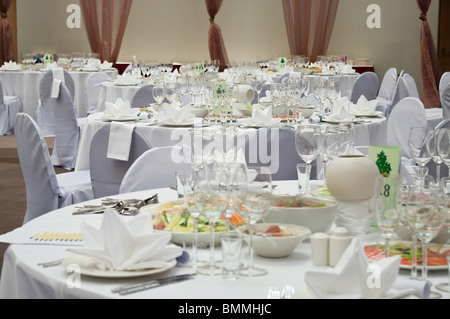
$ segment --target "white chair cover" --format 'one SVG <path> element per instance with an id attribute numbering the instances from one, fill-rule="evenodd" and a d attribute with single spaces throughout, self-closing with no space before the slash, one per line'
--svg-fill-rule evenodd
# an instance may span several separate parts
<path id="1" fill-rule="evenodd" d="M 53 71 L 49 70 L 44 76 L 41 80 L 40 85 L 40 97 L 39 104 L 37 110 L 37 122 L 41 130 L 42 134 L 46 137 L 55 135 L 55 121 L 51 99 L 52 90 L 53 82 Z M 75 86 L 74 81 L 70 74 L 64 69 L 64 83 L 68 89 L 73 99 L 75 95 Z"/>
<path id="2" fill-rule="evenodd" d="M 61 83 L 59 97 L 56 99 L 52 99 L 53 108 L 55 120 L 55 136 L 54 147 L 51 159 L 54 166 L 62 167 L 69 170 L 73 169 L 75 166 L 75 160 L 81 133 L 77 118 L 76 109 L 69 91 L 63 82 Z"/>
<path id="3" fill-rule="evenodd" d="M 400 146 L 402 149 L 402 156 L 406 158 L 411 159 L 408 149 L 408 141 L 410 129 L 413 127 L 426 127 L 427 125 L 426 112 L 423 104 L 419 99 L 412 97 L 406 97 L 397 104 L 388 118 L 387 127 L 387 136 L 388 146 Z"/>
<path id="4" fill-rule="evenodd" d="M 20 98 L 16 96 L 5 96 L 3 90 L 3 86 L 0 80 L 0 136 L 5 135 L 9 135 L 14 133 L 14 126 L 16 115 L 21 112 L 22 112 L 23 108 L 23 104 Z"/>
<path id="5" fill-rule="evenodd" d="M 395 68 L 391 68 L 386 71 L 386 72 L 381 83 L 380 88 L 378 94 L 378 98 L 381 98 L 390 101 L 392 101 L 397 83 L 398 77 L 397 69 Z"/>
<path id="6" fill-rule="evenodd" d="M 360 75 L 356 80 L 353 87 L 351 97 L 351 102 L 356 104 L 361 96 L 364 95 L 368 101 L 375 100 L 378 94 L 379 80 L 377 76 L 374 72 L 365 72 Z"/>
<path id="7" fill-rule="evenodd" d="M 101 87 L 100 86 L 101 83 L 108 82 L 112 81 L 112 79 L 109 75 L 104 72 L 95 72 L 90 75 L 87 79 L 85 85 L 85 90 L 87 105 L 87 112 L 86 116 L 96 112 L 98 107 L 98 101 Z"/>
<path id="8" fill-rule="evenodd" d="M 182 158 L 182 148 L 179 146 L 168 146 L 166 147 L 159 147 L 153 148 L 147 151 L 133 163 L 125 175 L 122 181 L 119 192 L 120 194 L 166 187 L 177 185 L 175 173 L 184 169 L 184 162 L 176 160 Z"/>
<path id="9" fill-rule="evenodd" d="M 145 85 L 137 90 L 131 102 L 131 107 L 140 107 L 147 106 L 153 103 L 157 103 L 153 97 L 153 92 L 152 94 L 153 86 L 154 85 Z"/>
<path id="10" fill-rule="evenodd" d="M 297 153 L 295 145 L 295 130 L 285 127 L 276 127 L 274 128 L 262 128 L 246 137 L 244 149 L 247 166 L 263 166 L 270 167 L 273 180 L 298 180 L 296 165 L 304 162 Z M 311 179 L 316 179 L 317 175 L 317 170 L 315 160 L 312 164 L 311 175 Z"/>
<path id="11" fill-rule="evenodd" d="M 450 119 L 450 83 L 444 87 L 442 91 L 441 98 L 441 102 L 443 118 L 446 119 Z"/>
<path id="12" fill-rule="evenodd" d="M 414 97 L 419 99 L 420 97 L 416 83 L 414 79 L 410 74 L 406 73 L 405 73 L 402 78 L 404 79 L 407 87 L 407 89 L 410 95 L 408 96 Z"/>
<path id="13" fill-rule="evenodd" d="M 413 93 L 409 87 L 408 86 L 407 82 L 404 77 L 404 76 L 400 77 L 399 77 L 396 89 L 392 103 L 388 111 L 387 112 L 388 117 L 392 111 L 397 104 L 402 100 L 407 97 L 413 97 Z"/>
<path id="14" fill-rule="evenodd" d="M 93 195 L 91 185 L 89 171 L 72 172 L 56 175 L 50 159 L 49 151 L 45 140 L 42 136 L 39 128 L 35 121 L 26 113 L 19 113 L 16 118 L 15 126 L 17 131 L 15 135 L 20 163 L 26 186 L 27 208 L 24 220 L 24 224 L 37 217 L 50 211 L 66 206 L 93 199 Z"/>
<path id="15" fill-rule="evenodd" d="M 97 198 L 114 195 L 118 194 L 122 180 L 129 168 L 143 153 L 151 148 L 151 146 L 144 136 L 140 132 L 135 129 L 133 133 L 129 157 L 128 161 L 123 161 L 107 158 L 108 145 L 110 132 L 110 125 L 105 125 L 93 136 L 90 147 L 90 153 L 89 157 L 92 186 L 95 198 Z"/>
<path id="16" fill-rule="evenodd" d="M 442 74 L 439 85 L 439 91 L 442 99 L 442 92 L 447 85 L 450 84 L 450 72 L 446 72 Z"/>

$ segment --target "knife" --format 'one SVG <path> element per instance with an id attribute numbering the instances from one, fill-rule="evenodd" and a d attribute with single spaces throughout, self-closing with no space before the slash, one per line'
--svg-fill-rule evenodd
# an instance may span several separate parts
<path id="1" fill-rule="evenodd" d="M 134 284 L 125 285 L 117 288 L 111 289 L 112 293 L 119 293 L 120 295 L 124 295 L 142 291 L 159 287 L 174 283 L 176 283 L 191 279 L 196 276 L 196 273 L 189 273 L 191 274 L 186 274 L 173 276 L 165 278 L 153 280 L 145 282 Z"/>

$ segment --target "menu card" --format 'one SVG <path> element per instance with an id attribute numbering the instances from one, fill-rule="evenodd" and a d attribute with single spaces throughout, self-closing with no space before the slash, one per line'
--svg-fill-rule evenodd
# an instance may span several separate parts
<path id="1" fill-rule="evenodd" d="M 194 66 L 195 74 L 198 75 L 203 75 L 204 73 L 204 64 L 202 63 L 195 63 Z"/>
<path id="2" fill-rule="evenodd" d="M 287 59 L 284 57 L 280 57 L 278 63 L 279 61 L 279 71 L 285 70 L 287 63 Z"/>

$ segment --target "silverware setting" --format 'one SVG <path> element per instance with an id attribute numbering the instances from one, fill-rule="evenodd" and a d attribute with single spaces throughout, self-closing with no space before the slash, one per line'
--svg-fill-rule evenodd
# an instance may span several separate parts
<path id="1" fill-rule="evenodd" d="M 127 216 L 134 216 L 138 214 L 140 208 L 151 204 L 155 204 L 159 203 L 158 194 L 156 194 L 145 200 L 134 199 L 120 200 L 110 198 L 106 198 L 101 201 L 101 205 L 87 205 L 80 207 L 75 207 L 78 209 L 72 214 L 75 215 L 96 214 L 100 214 L 104 213 L 105 209 L 110 208 L 115 209 L 119 214 Z"/>
<path id="2" fill-rule="evenodd" d="M 62 263 L 64 259 L 59 259 L 61 260 L 58 260 L 47 262 L 38 263 L 37 265 L 46 268 L 57 266 L 61 264 L 62 264 Z"/>
<path id="3" fill-rule="evenodd" d="M 144 282 L 134 284 L 130 284 L 118 287 L 111 290 L 112 293 L 117 293 L 121 295 L 125 295 L 138 292 L 155 288 L 167 285 L 185 281 L 193 278 L 198 274 L 194 273 L 188 273 L 190 274 L 177 275 L 159 279 L 152 280 Z"/>

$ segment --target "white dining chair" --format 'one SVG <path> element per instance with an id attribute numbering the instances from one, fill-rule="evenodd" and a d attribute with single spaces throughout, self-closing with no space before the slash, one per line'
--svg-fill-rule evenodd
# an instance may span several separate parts
<path id="1" fill-rule="evenodd" d="M 132 135 L 129 157 L 127 161 L 119 160 L 107 157 L 110 132 L 110 125 L 105 125 L 95 133 L 90 144 L 89 161 L 89 165 L 91 173 L 91 179 L 94 197 L 97 198 L 114 195 L 119 193 L 120 185 L 124 176 L 132 164 L 146 151 L 152 148 L 147 140 L 138 130 L 134 129 Z"/>
<path id="2" fill-rule="evenodd" d="M 396 67 L 391 67 L 393 68 L 388 69 L 384 75 L 383 79 L 380 85 L 380 86 L 377 98 L 382 99 L 389 101 L 392 101 L 397 83 L 398 79 L 398 73 Z"/>
<path id="3" fill-rule="evenodd" d="M 152 89 L 153 91 L 153 85 L 145 85 L 137 90 L 132 99 L 131 103 L 131 107 L 141 107 L 148 106 L 153 103 L 157 103 L 153 96 Z"/>
<path id="4" fill-rule="evenodd" d="M 176 176 L 175 172 L 184 170 L 184 162 L 178 159 L 182 159 L 182 147 L 178 146 L 166 146 L 164 147 L 156 147 L 147 151 L 132 164 L 123 178 L 119 192 L 120 194 L 166 187 L 177 185 Z"/>
<path id="5" fill-rule="evenodd" d="M 265 166 L 270 168 L 273 180 L 297 180 L 297 164 L 304 162 L 297 153 L 295 145 L 295 130 L 287 127 L 276 127 L 272 128 L 261 128 L 245 137 L 244 150 L 247 166 Z M 317 168 L 315 160 L 311 169 L 311 179 L 316 179 L 317 175 Z"/>
<path id="6" fill-rule="evenodd" d="M 96 112 L 98 107 L 98 102 L 102 83 L 109 82 L 113 80 L 107 73 L 103 72 L 95 72 L 90 75 L 87 79 L 85 85 L 85 90 L 87 105 L 87 112 L 86 117 Z"/>
<path id="7" fill-rule="evenodd" d="M 19 97 L 15 96 L 4 95 L 3 86 L 0 80 L 0 136 L 6 135 L 10 135 L 14 133 L 14 126 L 16 115 L 23 111 L 23 105 L 22 101 Z"/>
<path id="8" fill-rule="evenodd" d="M 411 89 L 408 85 L 407 81 L 404 76 L 406 73 L 403 76 L 399 77 L 398 81 L 394 95 L 392 102 L 387 112 L 386 116 L 389 118 L 390 114 L 398 103 L 405 98 L 410 97 L 414 97 L 413 91 Z"/>
<path id="9" fill-rule="evenodd" d="M 24 219 L 24 224 L 37 217 L 56 209 L 93 199 L 93 194 L 92 190 L 89 170 L 56 174 L 51 161 L 48 147 L 44 138 L 36 122 L 27 113 L 19 113 L 16 117 L 15 125 L 16 129 L 15 135 L 19 159 L 26 187 L 27 209 Z"/>
<path id="10" fill-rule="evenodd" d="M 446 88 L 443 88 L 441 98 L 442 114 L 444 119 L 450 119 L 450 82 L 449 84 L 444 87 Z"/>
<path id="11" fill-rule="evenodd" d="M 373 72 L 365 72 L 358 76 L 353 86 L 351 97 L 351 102 L 356 104 L 361 96 L 364 95 L 368 101 L 375 100 L 378 94 L 379 82 L 378 76 Z"/>
<path id="12" fill-rule="evenodd" d="M 426 127 L 427 125 L 426 112 L 423 104 L 419 99 L 412 97 L 408 97 L 403 99 L 395 106 L 390 115 L 387 122 L 387 146 L 398 146 L 402 148 L 402 156 L 409 159 L 412 159 L 408 150 L 408 142 L 410 129 L 413 127 Z"/>
<path id="13" fill-rule="evenodd" d="M 52 96 L 54 81 L 54 75 L 55 70 L 49 70 L 40 81 L 39 92 L 40 97 L 36 115 L 38 124 L 42 132 L 43 136 L 47 137 L 55 135 L 55 121 L 52 103 Z M 75 95 L 75 86 L 74 81 L 72 77 L 68 71 L 63 70 L 64 77 L 63 82 L 68 89 L 73 99 Z"/>
<path id="14" fill-rule="evenodd" d="M 445 87 L 449 84 L 450 84 L 450 72 L 444 72 L 441 77 L 439 84 L 439 91 L 442 99 L 442 93 Z"/>
<path id="15" fill-rule="evenodd" d="M 52 151 L 51 159 L 54 166 L 61 167 L 68 170 L 72 170 L 75 166 L 75 161 L 82 128 L 79 119 L 77 119 L 77 111 L 70 93 L 64 83 L 60 83 L 60 88 L 59 97 L 51 100 L 55 121 L 55 136 L 53 152 Z"/>

